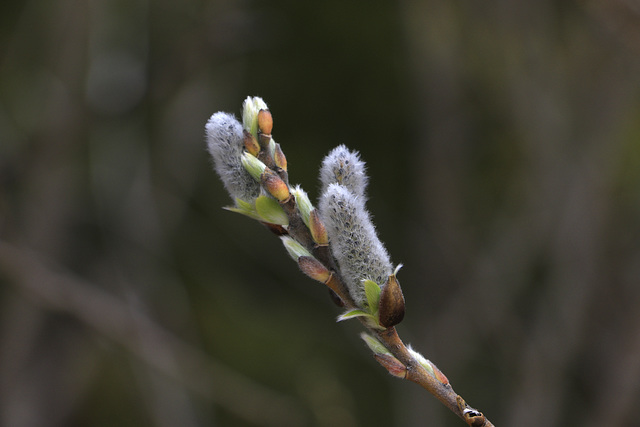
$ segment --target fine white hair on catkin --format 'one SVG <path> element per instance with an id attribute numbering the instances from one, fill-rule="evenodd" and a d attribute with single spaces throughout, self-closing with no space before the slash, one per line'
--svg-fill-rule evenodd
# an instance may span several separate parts
<path id="1" fill-rule="evenodd" d="M 320 216 L 326 227 L 332 253 L 338 264 L 346 285 L 353 299 L 359 307 L 363 307 L 366 300 L 364 288 L 362 281 L 366 279 L 370 279 L 382 287 L 393 272 L 392 264 L 387 251 L 377 236 L 375 228 L 365 207 L 363 197 L 356 196 L 344 185 L 334 183 L 329 185 L 321 197 L 319 205 Z"/>
<path id="2" fill-rule="evenodd" d="M 206 131 L 208 150 L 212 157 L 214 164 L 214 168 L 232 198 L 237 198 L 247 201 L 253 201 L 260 193 L 260 184 L 253 179 L 243 166 L 241 160 L 244 146 L 243 139 L 243 128 L 239 121 L 230 113 L 218 112 L 211 116 L 205 127 Z"/>
<path id="3" fill-rule="evenodd" d="M 364 199 L 368 180 L 365 170 L 365 163 L 361 160 L 358 152 L 349 150 L 346 146 L 340 145 L 332 150 L 323 160 L 320 172 L 320 180 L 322 185 L 321 194 L 324 194 L 329 186 L 334 183 L 341 184 L 353 193 L 357 197 Z"/>

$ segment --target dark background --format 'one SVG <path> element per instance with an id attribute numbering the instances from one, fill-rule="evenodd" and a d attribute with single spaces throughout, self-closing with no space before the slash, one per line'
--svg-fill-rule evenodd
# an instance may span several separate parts
<path id="1" fill-rule="evenodd" d="M 302 276 L 275 238 L 256 222 L 220 209 L 230 203 L 205 151 L 204 125 L 211 113 L 222 110 L 239 114 L 245 96 L 262 95 L 275 117 L 274 136 L 287 153 L 291 180 L 317 198 L 317 171 L 323 156 L 341 142 L 360 151 L 371 176 L 369 207 L 394 263 L 406 264 L 400 275 L 408 310 L 399 334 L 446 372 L 455 389 L 499 426 L 637 426 L 640 393 L 640 6 L 636 0 L 550 1 L 473 0 L 337 1 L 4 0 L 0 9 L 0 424 L 4 426 L 458 426 L 464 424 L 418 386 L 392 378 L 377 364 L 359 338 L 359 322 L 335 323 L 338 311 L 322 286 Z"/>

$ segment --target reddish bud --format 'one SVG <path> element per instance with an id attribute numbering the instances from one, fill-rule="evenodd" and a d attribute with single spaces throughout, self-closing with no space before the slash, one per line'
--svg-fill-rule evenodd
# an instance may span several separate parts
<path id="1" fill-rule="evenodd" d="M 405 301 L 398 281 L 394 273 L 390 276 L 382 290 L 379 303 L 379 320 L 381 325 L 388 328 L 397 325 L 403 320 L 405 311 Z"/>
<path id="2" fill-rule="evenodd" d="M 325 284 L 331 275 L 331 272 L 319 261 L 313 257 L 309 256 L 302 256 L 298 258 L 298 264 L 303 273 L 309 277 L 317 281 Z"/>
<path id="3" fill-rule="evenodd" d="M 406 367 L 397 359 L 391 355 L 387 354 L 374 354 L 375 359 L 392 375 L 399 378 L 405 378 L 407 373 Z"/>
<path id="4" fill-rule="evenodd" d="M 267 168 L 264 171 L 261 176 L 261 181 L 263 186 L 268 192 L 273 197 L 280 202 L 284 202 L 288 200 L 290 196 L 288 185 L 273 171 Z"/>

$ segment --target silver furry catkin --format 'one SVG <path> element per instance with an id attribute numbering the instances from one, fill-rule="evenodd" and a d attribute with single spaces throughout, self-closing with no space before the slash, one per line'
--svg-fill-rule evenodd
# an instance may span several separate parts
<path id="1" fill-rule="evenodd" d="M 332 150 L 324 159 L 320 171 L 320 180 L 322 185 L 321 194 L 325 193 L 330 184 L 337 183 L 342 185 L 352 192 L 356 196 L 365 200 L 365 192 L 368 180 L 365 170 L 365 163 L 361 160 L 358 152 L 349 150 L 346 146 L 340 145 Z"/>
<path id="2" fill-rule="evenodd" d="M 352 298 L 359 307 L 364 307 L 366 299 L 363 280 L 370 279 L 382 287 L 393 272 L 391 260 L 384 246 L 378 238 L 369 214 L 364 205 L 364 198 L 356 196 L 344 185 L 334 183 L 329 185 L 322 195 L 319 204 L 320 216 L 326 227 L 332 254 L 338 263 L 341 272 L 346 285 Z"/>
<path id="3" fill-rule="evenodd" d="M 243 165 L 241 160 L 243 152 L 243 126 L 232 114 L 219 112 L 212 115 L 206 125 L 206 130 L 208 150 L 213 159 L 215 169 L 233 200 L 237 198 L 249 202 L 254 200 L 260 195 L 260 185 L 247 171 Z"/>

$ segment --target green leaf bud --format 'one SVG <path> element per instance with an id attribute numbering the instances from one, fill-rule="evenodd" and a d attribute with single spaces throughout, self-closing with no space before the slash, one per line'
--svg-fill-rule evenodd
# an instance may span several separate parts
<path id="1" fill-rule="evenodd" d="M 242 154 L 241 161 L 243 166 L 253 179 L 260 182 L 263 173 L 267 168 L 265 164 L 252 155 L 246 152 Z"/>
<path id="2" fill-rule="evenodd" d="M 258 140 L 258 115 L 261 110 L 268 110 L 267 104 L 259 97 L 247 97 L 243 104 L 243 112 L 242 116 L 244 129 L 251 133 Z"/>
<path id="3" fill-rule="evenodd" d="M 301 217 L 304 223 L 309 227 L 309 217 L 310 213 L 314 208 L 307 194 L 300 186 L 301 185 L 296 185 L 291 192 L 295 198 L 297 207 Z"/>
<path id="4" fill-rule="evenodd" d="M 361 332 L 360 336 L 371 350 L 373 352 L 376 354 L 391 354 L 387 348 L 376 338 L 365 332 Z"/>

